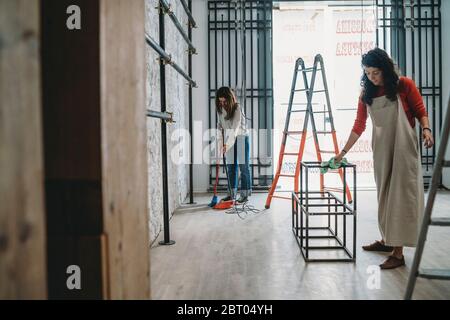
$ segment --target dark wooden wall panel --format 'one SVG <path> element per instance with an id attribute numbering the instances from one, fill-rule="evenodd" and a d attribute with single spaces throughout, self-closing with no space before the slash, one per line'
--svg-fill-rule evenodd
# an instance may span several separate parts
<path id="1" fill-rule="evenodd" d="M 42 16 L 43 42 L 42 56 L 44 71 L 43 79 L 45 140 L 46 191 L 48 234 L 48 270 L 50 298 L 81 298 L 144 299 L 150 297 L 150 290 L 146 140 L 145 81 L 144 0 L 42 0 Z M 66 28 L 66 9 L 71 3 L 81 7 L 82 30 L 72 31 Z M 73 264 L 81 266 L 82 291 L 68 290 L 66 286 L 66 268 Z"/>
<path id="2" fill-rule="evenodd" d="M 43 110 L 44 121 L 46 205 L 48 233 L 48 275 L 49 298 L 101 298 L 107 284 L 103 281 L 107 276 L 102 274 L 106 262 L 101 259 L 100 239 L 104 238 L 103 225 L 101 171 L 100 92 L 99 2 L 90 0 L 42 0 L 41 4 L 42 22 Z M 68 290 L 66 284 L 66 266 L 80 264 L 84 287 L 80 290 Z M 66 27 L 67 9 L 73 3 L 81 8 L 81 30 L 70 30 Z M 88 274 L 90 279 L 86 282 Z"/>

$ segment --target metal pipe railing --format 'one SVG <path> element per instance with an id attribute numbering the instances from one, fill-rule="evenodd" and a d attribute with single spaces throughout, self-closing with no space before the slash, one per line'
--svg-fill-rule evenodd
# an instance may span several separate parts
<path id="1" fill-rule="evenodd" d="M 188 84 L 194 87 L 198 87 L 195 81 L 188 75 L 174 62 L 169 54 L 152 38 L 147 34 L 145 36 L 146 43 L 151 46 L 160 56 L 164 61 L 165 63 L 170 65 L 190 83 Z"/>
<path id="2" fill-rule="evenodd" d="M 192 15 L 192 12 L 188 5 L 187 5 L 185 0 L 180 0 L 181 3 L 188 17 L 190 24 L 190 26 L 193 28 L 197 28 L 196 23 Z"/>
<path id="3" fill-rule="evenodd" d="M 161 112 L 148 109 L 146 113 L 146 114 L 148 117 L 157 118 L 163 120 L 167 122 L 173 123 L 175 122 L 173 119 L 173 113 L 165 112 Z"/>
<path id="4" fill-rule="evenodd" d="M 176 242 L 170 239 L 170 226 L 169 219 L 170 221 L 169 206 L 169 193 L 168 170 L 168 154 L 167 131 L 167 126 L 164 121 L 161 125 L 161 143 L 162 165 L 162 187 L 163 191 L 162 195 L 163 199 L 163 215 L 164 235 L 164 239 L 158 243 L 161 245 L 171 245 Z M 163 58 L 160 61 L 160 90 L 161 108 L 161 112 L 166 113 L 166 79 L 165 64 Z M 160 54 L 164 53 L 167 55 L 164 50 L 165 46 L 165 31 L 164 14 L 160 9 L 159 16 L 159 35 L 160 45 L 157 46 L 161 49 L 157 50 Z M 154 46 L 157 43 L 153 43 Z"/>
<path id="5" fill-rule="evenodd" d="M 192 108 L 193 102 L 192 87 L 190 86 L 188 90 L 188 100 L 189 122 L 190 146 L 190 153 L 189 176 L 189 203 L 194 205 L 194 198 L 193 191 L 194 193 L 193 178 L 193 151 L 194 153 L 193 146 L 193 115 Z M 188 56 L 188 72 L 189 76 L 192 76 L 192 56 L 190 53 Z M 188 26 L 188 37 L 192 42 L 192 22 Z M 192 0 L 189 0 L 188 7 L 186 13 L 190 14 L 192 7 Z M 184 0 L 181 0 L 184 7 Z M 194 23 L 195 26 L 195 20 Z"/>
<path id="6" fill-rule="evenodd" d="M 164 13 L 167 13 L 182 36 L 188 45 L 189 47 L 189 52 L 190 54 L 194 54 L 196 53 L 196 49 L 193 45 L 188 36 L 181 25 L 177 18 L 171 9 L 170 6 L 166 0 L 160 0 L 160 3 L 162 7 Z"/>

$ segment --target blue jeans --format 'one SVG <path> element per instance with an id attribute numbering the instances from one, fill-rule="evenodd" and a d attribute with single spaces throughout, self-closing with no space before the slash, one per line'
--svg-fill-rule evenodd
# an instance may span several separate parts
<path id="1" fill-rule="evenodd" d="M 234 155 L 234 160 L 232 164 L 227 164 L 229 178 L 230 180 L 230 185 L 232 189 L 232 193 L 231 195 L 228 193 L 229 196 L 235 197 L 237 193 L 238 185 L 238 164 L 241 174 L 240 178 L 241 182 L 241 186 L 240 195 L 243 197 L 247 197 L 251 195 L 252 181 L 251 173 L 250 168 L 250 147 L 249 136 L 238 136 L 235 143 L 233 147 Z M 238 147 L 244 154 L 243 158 L 241 154 L 238 158 Z M 240 161 L 237 161 L 239 157 Z"/>

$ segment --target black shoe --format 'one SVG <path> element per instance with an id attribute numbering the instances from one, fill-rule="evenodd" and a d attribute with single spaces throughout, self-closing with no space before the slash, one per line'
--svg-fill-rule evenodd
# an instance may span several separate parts
<path id="1" fill-rule="evenodd" d="M 248 202 L 248 197 L 241 196 L 237 201 L 237 203 L 241 203 L 240 204 Z"/>
<path id="2" fill-rule="evenodd" d="M 221 202 L 229 201 L 232 200 L 231 196 L 227 196 L 227 197 L 221 199 Z"/>
<path id="3" fill-rule="evenodd" d="M 367 251 L 371 251 L 388 252 L 392 252 L 394 248 L 391 246 L 387 246 L 379 241 L 375 241 L 375 242 L 369 245 L 363 246 L 363 250 Z"/>

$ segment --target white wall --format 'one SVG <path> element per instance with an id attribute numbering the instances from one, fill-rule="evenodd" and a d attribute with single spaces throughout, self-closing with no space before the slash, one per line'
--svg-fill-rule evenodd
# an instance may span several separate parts
<path id="1" fill-rule="evenodd" d="M 209 103 L 208 96 L 208 20 L 207 0 L 194 0 L 192 6 L 193 16 L 197 24 L 197 28 L 193 30 L 193 43 L 199 53 L 193 56 L 193 77 L 199 87 L 193 89 L 193 118 L 195 126 L 193 139 L 194 147 L 194 188 L 195 192 L 206 192 L 209 185 L 209 165 L 202 162 L 203 148 L 207 146 L 207 142 L 202 139 L 204 131 L 208 129 L 208 105 Z"/>

